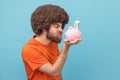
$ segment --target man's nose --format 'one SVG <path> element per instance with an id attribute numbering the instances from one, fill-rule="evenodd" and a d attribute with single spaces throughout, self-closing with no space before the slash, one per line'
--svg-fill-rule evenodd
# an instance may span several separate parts
<path id="1" fill-rule="evenodd" d="M 62 27 L 60 27 L 59 30 L 61 33 L 63 31 Z"/>

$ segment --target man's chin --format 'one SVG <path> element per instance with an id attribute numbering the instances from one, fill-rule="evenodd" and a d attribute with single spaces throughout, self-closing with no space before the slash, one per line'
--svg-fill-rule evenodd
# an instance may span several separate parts
<path id="1" fill-rule="evenodd" d="M 61 37 L 57 37 L 47 36 L 47 38 L 53 42 L 58 43 L 60 43 L 62 39 Z"/>
<path id="2" fill-rule="evenodd" d="M 62 39 L 61 38 L 53 40 L 53 42 L 58 43 L 60 43 Z"/>
<path id="3" fill-rule="evenodd" d="M 62 42 L 60 41 L 62 40 L 57 40 L 52 42 L 58 43 Z"/>

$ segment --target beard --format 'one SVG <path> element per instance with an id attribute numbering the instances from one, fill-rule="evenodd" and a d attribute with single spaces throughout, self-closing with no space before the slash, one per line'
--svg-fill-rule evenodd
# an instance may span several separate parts
<path id="1" fill-rule="evenodd" d="M 61 37 L 57 37 L 53 36 L 48 30 L 46 37 L 48 37 L 46 38 L 53 42 L 58 43 L 60 43 L 62 39 Z M 61 34 L 62 34 L 62 33 L 61 32 Z"/>

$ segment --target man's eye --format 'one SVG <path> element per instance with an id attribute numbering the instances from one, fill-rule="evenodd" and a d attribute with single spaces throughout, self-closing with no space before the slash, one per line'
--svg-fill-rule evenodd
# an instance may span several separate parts
<path id="1" fill-rule="evenodd" d="M 57 28 L 59 28 L 59 25 L 57 24 L 54 26 Z"/>

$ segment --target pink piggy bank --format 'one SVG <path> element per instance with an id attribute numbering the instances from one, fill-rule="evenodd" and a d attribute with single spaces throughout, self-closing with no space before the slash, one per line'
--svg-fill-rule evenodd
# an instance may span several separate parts
<path id="1" fill-rule="evenodd" d="M 71 41 L 75 40 L 80 39 L 81 33 L 77 28 L 70 26 L 66 32 L 65 33 L 66 38 Z"/>

